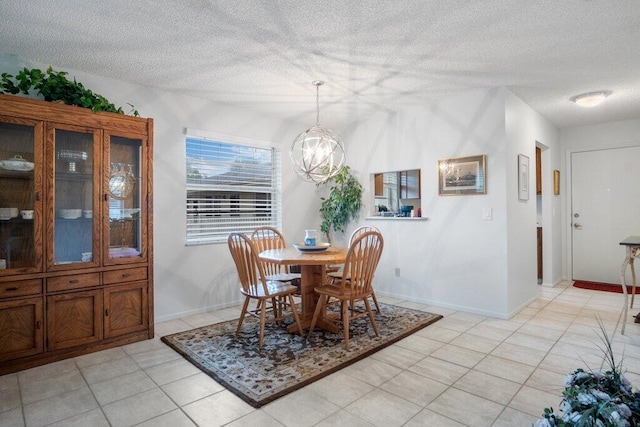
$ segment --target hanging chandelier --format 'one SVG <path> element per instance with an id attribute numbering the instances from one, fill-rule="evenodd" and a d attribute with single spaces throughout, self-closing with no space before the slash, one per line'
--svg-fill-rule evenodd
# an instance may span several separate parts
<path id="1" fill-rule="evenodd" d="M 319 125 L 319 87 L 325 83 L 322 81 L 313 81 L 312 83 L 316 88 L 316 125 L 300 133 L 295 139 L 290 150 L 290 157 L 294 171 L 302 178 L 310 182 L 321 183 L 326 181 L 338 173 L 344 165 L 345 159 L 344 145 L 341 137 L 332 130 Z"/>

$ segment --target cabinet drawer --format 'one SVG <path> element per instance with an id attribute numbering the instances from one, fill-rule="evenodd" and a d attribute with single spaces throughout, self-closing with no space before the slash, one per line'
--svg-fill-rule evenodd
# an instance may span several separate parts
<path id="1" fill-rule="evenodd" d="M 116 284 L 125 282 L 129 282 L 143 280 L 147 279 L 147 267 L 140 267 L 136 268 L 108 271 L 103 273 L 103 284 Z"/>
<path id="2" fill-rule="evenodd" d="M 36 295 L 42 293 L 42 281 L 39 279 L 34 279 L 32 280 L 28 280 L 12 282 L 0 283 L 0 298 L 7 298 L 21 296 Z"/>
<path id="3" fill-rule="evenodd" d="M 47 292 L 53 292 L 77 289 L 100 285 L 100 273 L 88 273 L 86 274 L 82 274 L 66 276 L 53 277 L 47 279 Z"/>

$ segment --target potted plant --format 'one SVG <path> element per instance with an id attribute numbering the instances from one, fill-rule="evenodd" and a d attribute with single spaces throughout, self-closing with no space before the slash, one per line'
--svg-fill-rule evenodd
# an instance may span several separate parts
<path id="1" fill-rule="evenodd" d="M 78 82 L 68 80 L 66 72 L 56 72 L 50 67 L 45 70 L 24 68 L 14 76 L 7 73 L 2 73 L 0 83 L 0 93 L 32 95 L 33 91 L 42 96 L 45 101 L 56 102 L 88 108 L 95 112 L 102 111 L 124 114 L 122 107 L 117 107 L 108 101 L 104 96 L 94 93 Z M 140 115 L 133 105 L 129 104 L 132 108 L 131 115 L 136 116 Z"/>
<path id="2" fill-rule="evenodd" d="M 598 319 L 604 345 L 603 351 L 609 368 L 606 372 L 589 371 L 579 368 L 567 376 L 564 383 L 564 390 L 559 413 L 554 412 L 553 408 L 545 408 L 542 417 L 535 423 L 535 427 L 631 427 L 640 425 L 640 393 L 633 390 L 631 383 L 624 376 L 622 366 L 615 361 L 612 346 L 603 323 Z"/>
<path id="3" fill-rule="evenodd" d="M 330 234 L 332 230 L 338 232 L 344 232 L 346 226 L 351 220 L 356 218 L 362 205 L 362 186 L 357 179 L 351 172 L 350 167 L 344 166 L 337 174 L 325 182 L 317 184 L 317 187 L 324 185 L 332 185 L 329 191 L 328 197 L 323 197 L 320 209 L 320 213 L 322 218 L 321 230 L 327 238 L 327 241 L 331 241 Z"/>

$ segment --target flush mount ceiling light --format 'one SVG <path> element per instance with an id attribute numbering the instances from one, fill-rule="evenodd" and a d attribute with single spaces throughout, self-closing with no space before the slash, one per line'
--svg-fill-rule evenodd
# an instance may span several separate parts
<path id="1" fill-rule="evenodd" d="M 326 181 L 338 173 L 344 165 L 345 159 L 344 145 L 341 137 L 332 130 L 319 125 L 319 87 L 325 83 L 321 81 L 313 81 L 312 83 L 316 88 L 316 125 L 300 133 L 294 140 L 289 153 L 294 171 L 302 178 L 310 182 L 321 183 Z"/>
<path id="2" fill-rule="evenodd" d="M 612 93 L 609 91 L 598 91 L 577 95 L 570 98 L 571 101 L 582 107 L 593 107 L 599 104 L 607 97 Z"/>

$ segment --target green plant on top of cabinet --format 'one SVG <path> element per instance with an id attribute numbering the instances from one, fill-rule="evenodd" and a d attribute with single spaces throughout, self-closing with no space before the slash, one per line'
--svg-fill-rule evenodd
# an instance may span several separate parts
<path id="1" fill-rule="evenodd" d="M 33 90 L 46 101 L 61 102 L 65 104 L 88 108 L 95 112 L 103 111 L 124 114 L 122 107 L 117 107 L 100 94 L 96 94 L 74 79 L 72 81 L 67 78 L 68 73 L 63 71 L 54 71 L 50 66 L 44 71 L 35 68 L 31 69 L 23 68 L 14 76 L 8 73 L 2 73 L 0 77 L 0 93 L 32 95 Z M 132 109 L 131 115 L 139 116 L 133 105 L 129 104 Z"/>

